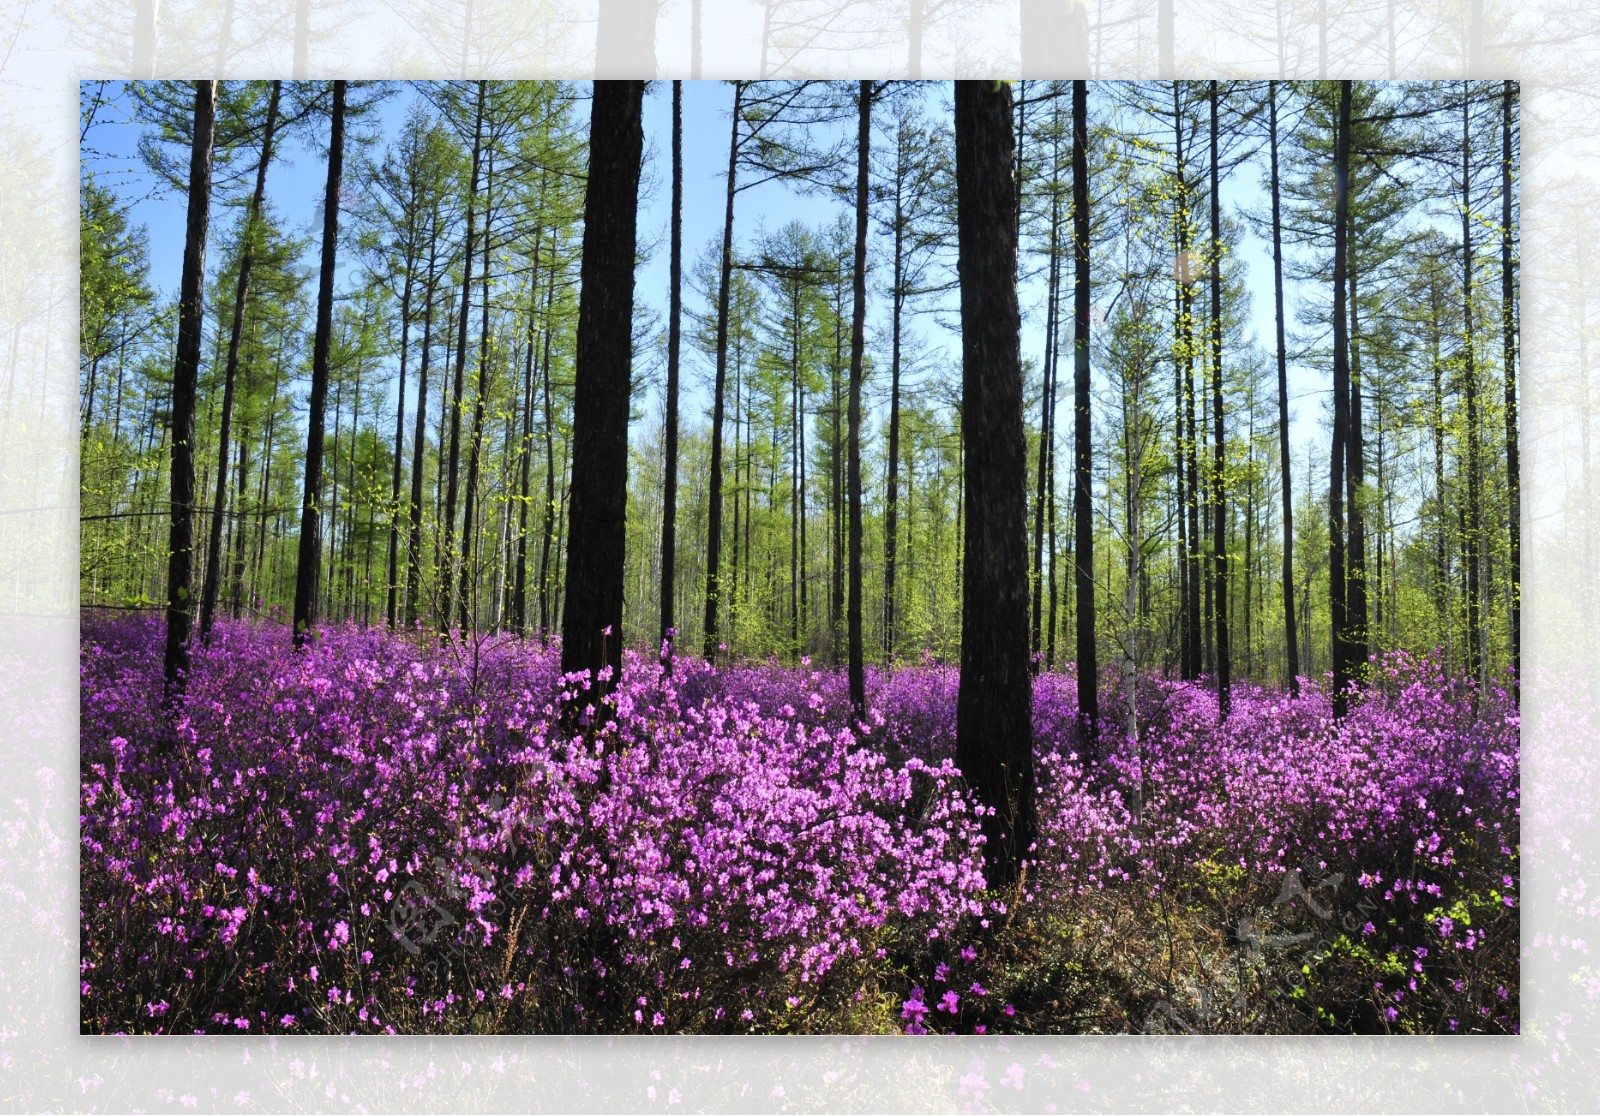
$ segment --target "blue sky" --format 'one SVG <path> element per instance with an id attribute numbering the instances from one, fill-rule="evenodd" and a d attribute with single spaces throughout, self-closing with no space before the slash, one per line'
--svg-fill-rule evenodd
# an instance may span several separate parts
<path id="1" fill-rule="evenodd" d="M 177 290 L 186 204 L 181 194 L 158 190 L 135 156 L 139 128 L 129 118 L 126 103 L 118 101 L 90 134 L 86 164 L 132 203 L 131 218 L 149 229 L 153 281 L 167 295 Z M 721 234 L 732 90 L 725 82 L 684 82 L 684 256 L 686 273 L 705 247 Z M 671 82 L 652 83 L 643 108 L 646 148 L 639 240 L 655 249 L 636 277 L 636 301 L 664 325 L 667 308 Z M 320 242 L 320 198 L 326 173 L 325 124 L 279 148 L 269 172 L 268 191 L 272 204 L 290 228 L 310 234 L 308 266 L 314 266 Z M 736 237 L 750 244 L 760 228 L 776 229 L 794 219 L 815 227 L 832 224 L 837 214 L 848 211 L 841 201 L 772 183 L 742 192 L 737 200 Z M 1303 460 L 1308 442 L 1326 441 L 1319 428 L 1328 376 L 1320 369 L 1290 367 L 1292 434 L 1297 460 Z M 1273 335 L 1270 245 L 1247 233 L 1238 251 L 1249 273 L 1251 328 L 1258 345 L 1271 346 Z M 1039 362 L 1043 347 L 1043 279 L 1023 284 L 1023 351 L 1025 361 Z M 1263 160 L 1255 160 L 1236 171 L 1221 189 L 1226 208 L 1264 206 Z M 409 84 L 397 83 L 393 94 L 362 127 L 380 135 L 379 150 L 394 136 L 416 94 Z M 956 370 L 959 360 L 959 339 L 922 314 L 907 323 L 930 350 L 928 359 Z M 685 415 L 693 422 L 710 409 L 697 369 L 702 358 L 686 344 Z M 881 266 L 869 275 L 869 346 L 887 331 L 887 299 L 880 291 L 885 278 Z M 948 113 L 949 84 L 931 82 L 921 93 L 930 114 Z M 209 266 L 214 270 L 220 259 L 218 233 L 236 218 L 214 204 Z M 349 253 L 341 270 L 341 289 L 356 281 Z M 652 427 L 659 412 L 657 399 L 647 400 L 644 428 Z M 685 312 L 701 307 L 697 295 L 685 289 Z M 1292 331 L 1295 300 L 1292 286 L 1286 294 Z M 1095 86 L 1091 85 L 1091 113 L 1097 112 Z M 884 388 L 869 384 L 868 400 Z"/>

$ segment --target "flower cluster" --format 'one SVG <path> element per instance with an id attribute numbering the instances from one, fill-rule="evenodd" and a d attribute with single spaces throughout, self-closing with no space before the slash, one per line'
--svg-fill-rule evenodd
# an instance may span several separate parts
<path id="1" fill-rule="evenodd" d="M 1012 978 L 1020 925 L 1100 924 L 1107 901 L 1220 910 L 1228 926 L 1257 910 L 1315 919 L 1329 965 L 1304 968 L 1317 1026 L 1335 1029 L 1515 1030 L 1519 719 L 1506 691 L 1472 694 L 1424 658 L 1375 661 L 1367 693 L 1339 723 L 1324 692 L 1308 682 L 1297 697 L 1240 683 L 1225 722 L 1205 685 L 1142 678 L 1136 695 L 1107 692 L 1095 763 L 1080 752 L 1076 680 L 1070 672 L 1041 674 L 1033 692 L 1040 834 L 1023 887 L 1004 896 L 985 892 L 977 811 L 954 764 L 958 671 L 933 663 L 868 673 L 869 717 L 854 722 L 843 672 L 773 663 L 722 667 L 680 658 L 672 675 L 629 653 L 620 679 L 562 676 L 557 648 L 500 636 L 464 645 L 341 625 L 296 654 L 282 628 L 224 623 L 195 655 L 184 710 L 175 720 L 160 708 L 162 627 L 155 619 L 87 618 L 81 644 L 81 983 L 83 1027 L 96 1032 L 738 1031 L 1035 1029 L 1034 1002 L 1060 1005 L 1067 991 L 1027 989 Z M 1337 885 L 1347 928 L 1322 934 Z M 1289 893 L 1300 872 L 1329 883 L 1326 891 Z M 1136 702 L 1138 740 L 1125 737 L 1129 700 Z"/>

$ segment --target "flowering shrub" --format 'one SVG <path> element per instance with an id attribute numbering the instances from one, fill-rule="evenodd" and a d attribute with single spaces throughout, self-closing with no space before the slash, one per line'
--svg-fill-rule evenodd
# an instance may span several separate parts
<path id="1" fill-rule="evenodd" d="M 1034 691 L 1042 837 L 1022 887 L 1004 896 L 983 892 L 979 826 L 953 763 L 957 671 L 928 662 L 891 673 L 869 669 L 869 719 L 853 725 L 840 671 L 680 660 L 672 677 L 630 653 L 596 717 L 590 679 L 561 677 L 558 651 L 504 637 L 444 647 L 356 627 L 333 627 L 301 655 L 281 628 L 223 624 L 194 658 L 187 705 L 174 724 L 160 711 L 162 626 L 158 620 L 86 617 L 81 645 L 81 983 L 83 1029 L 94 1032 L 825 1031 L 993 1031 L 1143 1027 L 1150 1004 L 1181 1001 L 1179 988 L 1133 977 L 1156 969 L 1154 920 L 1189 911 L 1191 944 L 1218 928 L 1255 969 L 1235 983 L 1239 1010 L 1221 1028 L 1510 1030 L 1516 1022 L 1517 715 L 1503 691 L 1482 696 L 1477 712 L 1426 660 L 1379 663 L 1379 685 L 1336 726 L 1324 695 L 1308 685 L 1300 699 L 1239 685 L 1225 726 L 1203 686 L 1148 680 L 1139 686 L 1140 743 L 1120 740 L 1120 694 L 1108 701 L 1106 763 L 1088 773 L 1076 752 L 1076 683 L 1070 674 L 1041 675 Z M 1269 940 L 1325 926 L 1296 985 L 1273 990 L 1287 1010 L 1263 1013 Z M 559 712 L 587 706 L 573 731 Z"/>

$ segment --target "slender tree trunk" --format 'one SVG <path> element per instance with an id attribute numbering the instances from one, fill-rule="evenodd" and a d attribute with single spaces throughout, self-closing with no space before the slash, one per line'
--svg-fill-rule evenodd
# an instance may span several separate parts
<path id="1" fill-rule="evenodd" d="M 198 81 L 195 85 L 186 231 L 178 310 L 178 335 L 174 363 L 171 420 L 170 522 L 169 526 L 163 704 L 176 715 L 186 695 L 192 620 L 192 557 L 195 471 L 194 458 L 196 385 L 202 344 L 205 257 L 208 228 L 217 96 L 217 81 Z"/>
<path id="2" fill-rule="evenodd" d="M 1520 656 L 1521 544 L 1520 464 L 1516 366 L 1517 348 L 1515 272 L 1514 268 L 1512 212 L 1512 153 L 1514 82 L 1508 79 L 1502 83 L 1502 213 L 1501 236 L 1502 324 L 1509 517 L 1510 603 L 1508 618 L 1512 669 L 1518 684 L 1512 687 L 1513 699 L 1520 702 L 1521 660 Z"/>
<path id="3" fill-rule="evenodd" d="M 202 643 L 209 643 L 221 582 L 222 526 L 225 512 L 232 415 L 244 321 L 247 306 L 258 218 L 263 200 L 267 168 L 270 161 L 282 82 L 274 81 L 271 88 L 254 190 L 246 214 L 225 370 L 219 433 L 217 473 L 209 531 L 207 555 L 199 618 L 199 635 Z"/>
<path id="4" fill-rule="evenodd" d="M 1482 480 L 1478 392 L 1473 305 L 1474 290 L 1470 163 L 1470 100 L 1464 88 L 1462 103 L 1462 248 L 1464 359 L 1463 386 L 1466 409 L 1467 458 L 1466 462 L 1467 500 L 1465 511 L 1463 562 L 1466 579 L 1468 674 L 1483 686 L 1486 682 L 1486 663 L 1483 651 L 1483 625 L 1481 615 L 1482 513 Z"/>
<path id="5" fill-rule="evenodd" d="M 543 415 L 543 429 L 545 448 L 545 473 L 546 483 L 542 532 L 539 589 L 539 601 L 541 642 L 546 645 L 554 624 L 551 608 L 552 587 L 549 574 L 558 508 L 556 500 L 556 472 L 550 354 L 556 270 L 553 260 L 546 294 L 544 344 L 542 357 Z"/>
<path id="6" fill-rule="evenodd" d="M 1031 644 L 1034 671 L 1038 669 L 1042 643 L 1043 598 L 1045 594 L 1044 535 L 1048 480 L 1047 471 L 1053 451 L 1054 351 L 1057 330 L 1058 294 L 1060 282 L 1059 244 L 1060 222 L 1059 196 L 1053 174 L 1046 297 L 1047 310 L 1040 404 L 1040 432 L 1034 507 L 1033 542 L 1033 576 Z M 1059 139 L 1053 166 L 1059 168 Z M 1054 579 L 1054 554 L 1050 577 Z"/>
<path id="7" fill-rule="evenodd" d="M 564 672 L 588 671 L 596 684 L 580 704 L 595 704 L 608 688 L 601 672 L 609 667 L 611 686 L 620 679 L 626 532 L 627 434 L 631 385 L 631 336 L 638 194 L 643 138 L 641 116 L 644 81 L 596 81 L 592 104 L 589 169 L 587 178 L 575 374 L 570 522 L 561 666 Z"/>
<path id="8" fill-rule="evenodd" d="M 1228 618 L 1228 566 L 1225 534 L 1228 516 L 1226 499 L 1224 413 L 1222 359 L 1221 286 L 1222 251 L 1220 224 L 1218 117 L 1220 94 L 1218 81 L 1210 82 L 1210 168 L 1211 214 L 1210 320 L 1213 437 L 1214 451 L 1212 509 L 1215 590 L 1216 674 L 1220 718 L 1225 720 L 1229 714 L 1231 699 L 1231 653 Z"/>
<path id="9" fill-rule="evenodd" d="M 719 643 L 719 608 L 722 591 L 720 570 L 723 490 L 722 481 L 723 457 L 722 428 L 724 417 L 733 226 L 739 146 L 739 131 L 744 83 L 735 82 L 734 93 L 717 310 L 716 356 L 709 480 L 705 612 L 703 653 L 707 659 L 714 659 Z"/>
<path id="10" fill-rule="evenodd" d="M 1360 325 L 1357 298 L 1357 269 L 1351 265 L 1349 273 L 1350 420 L 1346 472 L 1347 496 L 1347 607 L 1350 635 L 1350 660 L 1353 669 L 1362 669 L 1367 661 L 1369 633 L 1365 520 L 1365 510 L 1362 505 L 1365 471 Z"/>
<path id="11" fill-rule="evenodd" d="M 668 354 L 666 391 L 664 487 L 660 571 L 660 615 L 659 636 L 663 668 L 669 675 L 672 670 L 672 645 L 676 638 L 675 615 L 679 399 L 682 250 L 682 82 L 674 80 L 672 88 L 672 146 L 669 297 Z"/>
<path id="12" fill-rule="evenodd" d="M 1074 500 L 1076 635 L 1080 754 L 1098 759 L 1098 682 L 1094 577 L 1090 351 L 1090 202 L 1087 162 L 1087 81 L 1073 81 L 1073 209 L 1075 278 L 1074 289 Z"/>
<path id="13" fill-rule="evenodd" d="M 1329 579 L 1333 678 L 1333 712 L 1341 720 L 1347 709 L 1346 687 L 1350 679 L 1346 585 L 1344 521 L 1344 470 L 1349 429 L 1349 379 L 1346 296 L 1348 263 L 1349 164 L 1352 82 L 1340 81 L 1335 146 L 1335 190 L 1333 302 L 1333 383 L 1334 411 L 1329 490 L 1330 539 Z"/>
<path id="14" fill-rule="evenodd" d="M 1287 378 L 1287 359 L 1282 268 L 1281 220 L 1276 101 L 1277 83 L 1272 81 L 1269 85 L 1269 107 L 1274 283 L 1280 466 L 1282 477 L 1282 506 L 1283 524 L 1282 575 L 1288 684 L 1292 695 L 1298 698 L 1300 669 L 1294 600 L 1292 471 L 1291 466 Z"/>
<path id="15" fill-rule="evenodd" d="M 1188 192 L 1182 133 L 1183 121 L 1178 82 L 1173 82 L 1177 175 L 1180 323 L 1179 343 L 1183 356 L 1183 378 L 1181 403 L 1183 433 L 1180 439 L 1186 484 L 1187 549 L 1185 568 L 1187 595 L 1184 610 L 1186 661 L 1183 676 L 1190 681 L 1199 677 L 1204 646 L 1202 631 L 1202 548 L 1200 528 L 1200 484 L 1194 377 L 1193 283 L 1195 279 L 1190 251 Z"/>
<path id="16" fill-rule="evenodd" d="M 981 803 L 991 809 L 982 819 L 987 883 L 998 888 L 1015 881 L 1037 835 L 1031 716 L 1031 676 L 1028 660 L 1028 572 L 1026 546 L 1026 473 L 1016 272 L 1015 147 L 1010 133 L 1011 95 L 1009 84 L 963 80 L 955 85 L 955 128 L 963 381 L 962 426 L 965 466 L 962 638 L 957 714 L 956 762 Z"/>
<path id="17" fill-rule="evenodd" d="M 492 248 L 492 199 L 494 152 L 492 145 L 488 154 L 484 196 L 483 263 L 481 279 L 481 300 L 479 362 L 474 393 L 474 410 L 469 445 L 468 469 L 463 504 L 462 564 L 457 603 L 458 625 L 463 633 L 477 630 L 477 595 L 479 591 L 481 570 L 479 535 L 482 529 L 476 525 L 484 423 L 489 386 L 489 303 L 490 255 Z"/>
<path id="18" fill-rule="evenodd" d="M 892 663 L 896 645 L 896 593 L 899 519 L 898 515 L 901 412 L 900 408 L 902 311 L 905 299 L 903 246 L 905 217 L 903 201 L 905 145 L 903 137 L 897 137 L 897 162 L 895 178 L 893 233 L 893 275 L 891 295 L 891 379 L 888 439 L 887 488 L 885 508 L 885 569 L 883 610 L 884 624 L 883 644 L 886 661 Z M 920 18 L 920 0 L 912 0 L 919 10 Z"/>
<path id="19" fill-rule="evenodd" d="M 436 211 L 431 222 L 428 270 L 424 298 L 422 349 L 417 388 L 417 411 L 414 425 L 410 496 L 407 506 L 408 525 L 405 624 L 408 629 L 414 627 L 417 621 L 417 599 L 420 588 L 421 520 L 428 382 L 432 348 L 432 328 L 436 289 L 438 232 Z"/>
<path id="20" fill-rule="evenodd" d="M 487 83 L 480 80 L 477 84 L 477 99 L 470 183 L 467 201 L 466 226 L 461 303 L 456 323 L 457 331 L 453 389 L 449 409 L 450 431 L 445 504 L 443 511 L 443 537 L 440 603 L 438 619 L 440 634 L 449 637 L 452 607 L 455 599 L 456 569 L 455 521 L 459 492 L 460 435 L 470 298 L 475 242 L 475 220 L 483 134 L 483 121 Z M 464 583 L 468 574 L 467 561 L 464 555 L 460 564 L 460 577 Z"/>
<path id="21" fill-rule="evenodd" d="M 858 96 L 858 144 L 854 275 L 848 429 L 848 456 L 849 546 L 847 624 L 850 696 L 855 718 L 865 718 L 866 708 L 862 622 L 862 551 L 863 537 L 860 445 L 861 399 L 864 348 L 869 178 L 869 152 L 873 82 L 861 81 Z"/>
<path id="22" fill-rule="evenodd" d="M 414 245 L 415 213 L 408 215 L 406 272 L 401 303 L 399 376 L 397 390 L 397 412 L 393 453 L 390 498 L 387 581 L 386 622 L 391 631 L 396 627 L 399 613 L 400 581 L 398 563 L 402 513 L 400 501 L 405 424 L 405 399 L 414 273 Z M 415 453 L 420 456 L 420 440 Z"/>
<path id="23" fill-rule="evenodd" d="M 318 617 L 317 589 L 321 549 L 320 501 L 325 410 L 332 331 L 333 292 L 337 247 L 339 199 L 342 175 L 346 82 L 333 82 L 332 120 L 324 204 L 323 238 L 309 408 L 305 476 L 297 566 L 293 637 L 296 648 L 303 648 L 313 636 L 313 627 Z"/>

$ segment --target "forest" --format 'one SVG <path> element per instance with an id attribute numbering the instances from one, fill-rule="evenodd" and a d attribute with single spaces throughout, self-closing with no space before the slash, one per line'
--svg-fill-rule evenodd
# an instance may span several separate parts
<path id="1" fill-rule="evenodd" d="M 84 82 L 80 89 L 80 528 L 83 1030 L 951 1032 L 1211 1031 L 1516 1032 L 1520 546 L 1516 82 L 1037 81 Z"/>

